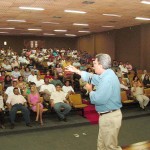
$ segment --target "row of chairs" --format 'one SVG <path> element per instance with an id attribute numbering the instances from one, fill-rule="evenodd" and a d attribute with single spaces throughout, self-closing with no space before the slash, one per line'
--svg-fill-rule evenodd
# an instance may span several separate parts
<path id="1" fill-rule="evenodd" d="M 71 105 L 73 110 L 80 111 L 82 112 L 82 116 L 84 117 L 84 108 L 88 106 L 87 104 L 84 104 L 82 98 L 80 94 L 71 94 L 73 95 L 69 95 L 69 99 L 70 105 Z M 48 108 L 43 108 L 43 111 L 46 112 L 48 111 Z M 42 104 L 43 102 L 43 97 L 40 97 L 40 100 Z M 21 112 L 22 111 L 18 111 L 17 114 L 20 114 Z"/>

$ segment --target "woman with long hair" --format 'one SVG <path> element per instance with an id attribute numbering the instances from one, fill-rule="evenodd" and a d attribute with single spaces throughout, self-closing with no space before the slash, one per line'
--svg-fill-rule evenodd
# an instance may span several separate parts
<path id="1" fill-rule="evenodd" d="M 37 91 L 36 87 L 35 86 L 31 86 L 31 92 L 28 96 L 28 102 L 31 107 L 31 108 L 35 113 L 36 111 L 36 120 L 34 121 L 38 122 L 40 118 L 40 124 L 43 125 L 43 121 L 42 117 L 43 111 L 43 106 L 40 100 L 40 97 L 38 92 Z"/>

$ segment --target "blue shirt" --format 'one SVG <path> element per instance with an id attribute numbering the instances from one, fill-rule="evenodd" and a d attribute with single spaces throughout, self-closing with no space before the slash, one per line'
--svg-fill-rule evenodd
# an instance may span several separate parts
<path id="1" fill-rule="evenodd" d="M 96 89 L 96 91 L 91 91 L 90 94 L 90 100 L 92 104 L 95 104 L 96 110 L 98 112 L 105 112 L 113 110 L 120 109 L 122 106 L 120 92 L 120 84 L 118 78 L 115 74 L 113 70 L 109 69 L 106 69 L 101 75 L 93 74 L 93 75 L 84 71 L 82 71 L 81 76 L 83 80 L 88 81 L 91 76 L 92 80 L 91 78 L 91 84 L 95 85 Z"/>

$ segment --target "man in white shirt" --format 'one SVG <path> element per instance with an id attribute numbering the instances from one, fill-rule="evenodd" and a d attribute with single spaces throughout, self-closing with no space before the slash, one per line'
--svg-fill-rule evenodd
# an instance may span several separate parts
<path id="1" fill-rule="evenodd" d="M 32 68 L 31 73 L 32 74 L 28 76 L 28 80 L 26 81 L 31 82 L 32 82 L 36 83 L 37 79 L 37 75 L 36 77 L 35 72 Z"/>
<path id="2" fill-rule="evenodd" d="M 51 93 L 51 99 L 50 97 L 51 101 L 51 107 L 53 107 L 59 117 L 60 122 L 61 121 L 65 121 L 65 122 L 67 121 L 66 116 L 71 110 L 71 106 L 70 106 L 68 101 L 66 100 L 66 96 L 65 94 L 62 90 L 62 88 L 60 84 L 56 84 L 56 91 Z"/>
<path id="3" fill-rule="evenodd" d="M 54 85 L 49 83 L 49 78 L 45 78 L 44 80 L 45 84 L 41 85 L 40 90 L 39 89 L 40 94 L 42 94 L 44 100 L 49 102 L 50 100 L 50 96 L 52 92 L 56 91 L 55 86 Z"/>
<path id="4" fill-rule="evenodd" d="M 15 119 L 17 111 L 21 111 L 25 120 L 26 126 L 31 127 L 32 127 L 30 123 L 30 113 L 28 109 L 27 108 L 26 100 L 23 96 L 19 94 L 19 89 L 15 87 L 13 90 L 14 94 L 9 96 L 6 102 L 7 106 L 8 106 L 9 112 L 11 123 L 11 129 L 15 128 L 14 127 Z"/>
<path id="5" fill-rule="evenodd" d="M 40 88 L 43 84 L 44 86 L 44 80 L 40 78 L 42 77 L 39 75 L 37 75 L 37 81 L 35 83 L 37 88 Z"/>
<path id="6" fill-rule="evenodd" d="M 134 95 L 136 99 L 139 103 L 141 108 L 144 110 L 146 109 L 146 107 L 148 104 L 150 100 L 144 93 L 144 88 L 140 82 L 135 82 L 133 85 L 132 89 L 131 87 L 131 92 L 133 93 L 133 97 Z"/>
<path id="7" fill-rule="evenodd" d="M 18 87 L 17 81 L 13 81 L 12 86 L 11 86 L 6 89 L 5 93 L 4 97 L 5 95 L 5 99 L 7 99 L 8 96 L 9 98 L 9 96 L 14 94 L 13 89 L 17 87 Z M 19 88 L 19 92 L 20 94 L 20 90 Z"/>

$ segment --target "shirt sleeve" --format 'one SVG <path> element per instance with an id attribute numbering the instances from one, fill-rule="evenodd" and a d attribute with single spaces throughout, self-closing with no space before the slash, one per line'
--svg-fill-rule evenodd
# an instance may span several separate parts
<path id="1" fill-rule="evenodd" d="M 86 72 L 87 71 L 82 71 L 81 73 L 81 77 L 84 81 L 89 82 L 89 80 L 92 80 L 90 82 L 92 83 L 90 84 L 96 85 L 94 86 L 98 85 L 100 79 L 100 75 L 98 75 Z M 91 78 L 92 79 L 90 79 L 90 78 Z"/>
<path id="2" fill-rule="evenodd" d="M 111 97 L 113 90 L 112 86 L 111 85 L 110 81 L 106 81 L 103 83 L 101 83 L 100 87 L 99 85 L 96 91 L 94 91 L 90 92 L 90 99 L 92 104 L 98 105 L 102 105 L 106 104 Z M 106 95 L 106 91 L 108 91 L 107 93 Z"/>
<path id="3" fill-rule="evenodd" d="M 50 99 L 54 100 L 55 99 L 55 95 L 54 92 L 52 92 L 50 98 Z"/>

